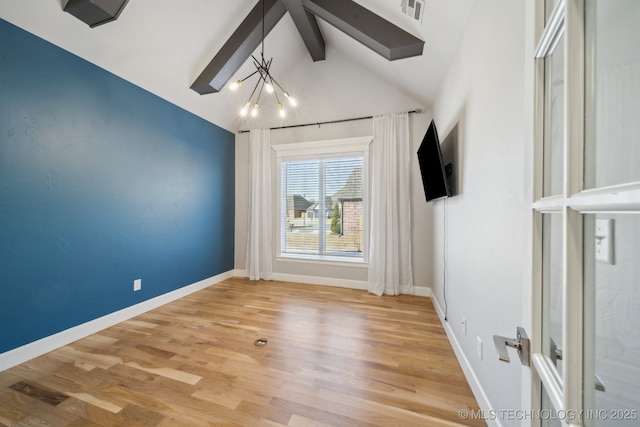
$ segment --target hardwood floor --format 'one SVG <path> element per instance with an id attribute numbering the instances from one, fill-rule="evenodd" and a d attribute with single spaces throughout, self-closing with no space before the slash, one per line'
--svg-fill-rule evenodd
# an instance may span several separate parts
<path id="1" fill-rule="evenodd" d="M 235 277 L 0 373 L 0 426 L 174 426 L 432 426 L 487 425 L 482 420 L 460 420 L 458 410 L 479 410 L 429 298 L 408 296 L 378 298 L 363 291 L 281 282 L 253 282 Z M 253 344 L 257 338 L 269 339 L 263 348 Z"/>

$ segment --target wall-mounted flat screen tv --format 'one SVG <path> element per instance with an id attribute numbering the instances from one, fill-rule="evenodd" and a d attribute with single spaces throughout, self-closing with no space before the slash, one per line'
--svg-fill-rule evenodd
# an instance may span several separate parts
<path id="1" fill-rule="evenodd" d="M 452 192 L 448 177 L 451 173 L 451 164 L 445 165 L 443 159 L 439 140 L 435 122 L 432 120 L 428 128 L 417 153 L 418 159 L 426 200 L 429 201 L 445 197 L 452 197 Z"/>

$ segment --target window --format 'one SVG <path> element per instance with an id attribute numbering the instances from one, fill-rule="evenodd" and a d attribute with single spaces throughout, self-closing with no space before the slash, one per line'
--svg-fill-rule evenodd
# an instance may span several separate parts
<path id="1" fill-rule="evenodd" d="M 364 262 L 366 258 L 367 237 L 366 228 L 367 221 L 368 155 L 371 137 L 306 143 L 285 144 L 273 146 L 278 156 L 280 184 L 278 211 L 280 235 L 279 253 L 280 257 L 336 261 Z"/>

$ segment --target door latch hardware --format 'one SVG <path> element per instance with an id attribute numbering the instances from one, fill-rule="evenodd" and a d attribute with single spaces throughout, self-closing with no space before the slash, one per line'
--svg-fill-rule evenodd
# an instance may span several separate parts
<path id="1" fill-rule="evenodd" d="M 517 334 L 516 339 L 507 338 L 502 336 L 494 335 L 493 337 L 495 346 L 500 360 L 509 363 L 510 359 L 508 354 L 507 347 L 511 347 L 516 349 L 522 365 L 525 366 L 530 366 L 530 341 L 523 327 L 517 327 Z"/>
<path id="2" fill-rule="evenodd" d="M 563 350 L 559 349 L 552 338 L 550 340 L 550 347 L 551 359 L 556 366 L 558 360 L 563 360 Z M 605 392 L 606 390 L 604 385 L 602 381 L 599 376 L 595 373 L 595 389 L 598 391 Z"/>

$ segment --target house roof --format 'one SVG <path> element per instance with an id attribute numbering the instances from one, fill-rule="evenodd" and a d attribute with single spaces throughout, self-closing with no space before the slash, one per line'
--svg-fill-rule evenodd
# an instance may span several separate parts
<path id="1" fill-rule="evenodd" d="M 325 209 L 329 210 L 332 209 L 332 208 L 334 201 L 331 196 L 326 196 L 325 199 Z M 315 210 L 319 209 L 319 205 L 321 205 L 317 202 L 313 202 L 307 209 L 307 211 Z"/>
<path id="2" fill-rule="evenodd" d="M 313 204 L 313 203 L 309 201 L 301 195 L 291 195 L 287 196 L 287 200 L 286 205 L 287 210 L 294 210 L 298 211 L 307 210 L 307 208 Z"/>
<path id="3" fill-rule="evenodd" d="M 336 202 L 340 200 L 349 200 L 362 199 L 363 187 L 362 168 L 354 168 L 351 173 L 349 177 L 342 188 L 336 193 L 332 197 L 333 201 Z"/>

